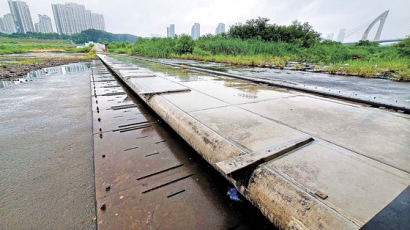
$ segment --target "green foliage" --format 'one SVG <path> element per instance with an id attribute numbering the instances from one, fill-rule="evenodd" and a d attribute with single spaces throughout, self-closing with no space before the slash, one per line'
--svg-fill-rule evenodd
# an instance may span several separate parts
<path id="1" fill-rule="evenodd" d="M 355 43 L 355 46 L 357 46 L 371 47 L 374 46 L 372 47 L 378 46 L 378 43 L 374 42 L 370 42 L 369 40 L 360 40 L 359 42 Z"/>
<path id="2" fill-rule="evenodd" d="M 372 47 L 379 46 L 379 43 L 375 42 L 372 42 L 368 40 L 360 40 L 360 41 L 355 43 L 354 45 L 357 46 Z"/>
<path id="3" fill-rule="evenodd" d="M 126 34 L 114 34 L 107 32 L 99 30 L 90 29 L 77 34 L 71 35 L 70 41 L 71 40 L 77 44 L 82 43 L 84 43 L 90 41 L 101 43 L 107 43 L 115 41 L 118 42 L 127 42 L 125 41 L 134 42 L 139 38 L 137 36 Z"/>
<path id="4" fill-rule="evenodd" d="M 45 50 L 43 49 L 58 51 L 66 51 L 75 48 L 75 45 L 71 43 L 68 43 L 64 40 L 53 40 L 37 39 L 7 38 L 0 38 L 0 54 L 24 53 L 29 52 L 35 52 L 39 50 Z"/>
<path id="5" fill-rule="evenodd" d="M 409 37 L 404 40 L 394 45 L 394 48 L 399 52 L 401 56 L 405 56 L 409 57 L 410 55 L 410 37 Z"/>
<path id="6" fill-rule="evenodd" d="M 252 39 L 267 41 L 292 43 L 297 44 L 303 47 L 310 47 L 316 43 L 320 41 L 320 34 L 313 30 L 312 26 L 307 23 L 302 23 L 295 21 L 289 26 L 281 26 L 274 24 L 268 24 L 269 19 L 260 17 L 256 19 L 247 20 L 245 24 L 237 24 L 231 27 L 227 35 L 233 38 L 239 38 L 243 40 Z"/>
<path id="7" fill-rule="evenodd" d="M 94 44 L 90 44 L 89 46 L 81 48 L 72 48 L 68 50 L 69 52 L 82 53 L 86 53 L 91 52 L 89 51 L 93 48 Z"/>
<path id="8" fill-rule="evenodd" d="M 178 38 L 176 44 L 175 48 L 175 52 L 180 55 L 182 54 L 191 53 L 192 53 L 194 49 L 194 45 L 195 45 L 193 40 L 190 36 L 186 35 L 182 35 L 182 36 Z"/>

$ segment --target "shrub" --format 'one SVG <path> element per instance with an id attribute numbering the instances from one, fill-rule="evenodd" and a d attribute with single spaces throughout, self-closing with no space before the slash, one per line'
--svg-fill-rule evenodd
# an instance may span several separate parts
<path id="1" fill-rule="evenodd" d="M 182 36 L 178 38 L 175 49 L 176 53 L 182 55 L 180 54 L 192 53 L 194 49 L 194 45 L 195 45 L 193 40 L 190 36 L 186 35 L 182 35 Z"/>
<path id="2" fill-rule="evenodd" d="M 410 37 L 409 37 L 404 40 L 399 42 L 400 43 L 395 44 L 394 47 L 402 56 L 405 56 L 410 57 Z"/>

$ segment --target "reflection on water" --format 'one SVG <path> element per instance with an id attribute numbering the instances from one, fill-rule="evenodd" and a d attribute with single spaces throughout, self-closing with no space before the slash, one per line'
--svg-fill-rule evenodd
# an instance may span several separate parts
<path id="1" fill-rule="evenodd" d="M 29 72 L 26 77 L 19 78 L 12 80 L 4 81 L 0 81 L 0 88 L 4 88 L 23 83 L 31 81 L 35 79 L 45 78 L 44 77 L 58 74 L 67 75 L 89 71 L 90 67 L 90 63 L 73 63 L 71 64 L 53 67 L 44 68 L 42 69 Z"/>
<path id="2" fill-rule="evenodd" d="M 176 81 L 190 82 L 199 81 L 203 81 L 205 85 L 207 81 L 208 82 L 217 82 L 217 84 L 210 84 L 209 87 L 214 87 L 218 85 L 222 85 L 227 88 L 223 90 L 229 94 L 233 94 L 238 97 L 250 100 L 254 100 L 264 96 L 267 91 L 279 91 L 283 93 L 284 89 L 279 89 L 275 87 L 266 87 L 255 84 L 248 81 L 221 76 L 214 75 L 205 73 L 200 73 L 178 68 L 175 68 L 164 65 L 151 62 L 144 61 L 125 56 L 113 55 L 108 55 L 119 63 L 123 63 L 123 62 L 136 64 L 137 66 L 149 69 L 149 70 L 154 71 L 156 75 L 170 79 Z M 186 60 L 183 61 L 187 62 Z"/>
<path id="3" fill-rule="evenodd" d="M 194 72 L 167 66 L 151 62 L 144 61 L 131 58 L 131 57 L 115 55 L 108 55 L 118 60 L 124 62 L 136 64 L 136 65 L 141 66 L 155 72 L 157 72 L 164 77 L 173 79 L 173 80 L 186 82 L 187 81 L 194 81 L 201 80 L 205 77 L 204 76 Z M 208 78 L 211 76 L 207 76 Z"/>

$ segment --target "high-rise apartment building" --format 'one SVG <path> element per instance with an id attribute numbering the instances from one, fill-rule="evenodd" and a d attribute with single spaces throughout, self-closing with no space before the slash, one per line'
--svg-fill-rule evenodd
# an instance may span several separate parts
<path id="1" fill-rule="evenodd" d="M 84 5 L 80 5 L 75 3 L 67 3 L 65 4 L 52 4 L 52 8 L 57 31 L 60 34 L 72 34 L 79 33 L 85 30 L 90 29 L 105 30 L 104 16 L 100 14 L 96 14 L 91 12 L 90 10 L 86 10 Z"/>
<path id="2" fill-rule="evenodd" d="M 18 32 L 17 31 L 15 24 L 14 19 L 12 15 L 13 14 L 6 14 L 2 19 L 3 29 L 2 33 L 10 34 Z"/>
<path id="3" fill-rule="evenodd" d="M 225 33 L 225 24 L 221 23 L 219 23 L 216 29 L 215 35 L 216 33 L 216 35 L 220 34 Z"/>
<path id="4" fill-rule="evenodd" d="M 0 33 L 5 33 L 4 25 L 3 20 L 0 16 Z"/>
<path id="5" fill-rule="evenodd" d="M 344 41 L 345 33 L 346 29 L 340 29 L 339 34 L 338 32 L 337 42 L 343 42 Z"/>
<path id="6" fill-rule="evenodd" d="M 28 5 L 25 2 L 21 1 L 17 1 L 9 0 L 8 2 L 10 9 L 17 31 L 18 32 L 20 33 L 35 32 L 30 12 Z"/>
<path id="7" fill-rule="evenodd" d="M 53 33 L 52 23 L 50 18 L 46 15 L 40 15 L 39 13 L 38 18 L 39 16 L 39 22 L 37 23 L 35 23 L 35 28 L 36 32 L 43 33 Z"/>
<path id="8" fill-rule="evenodd" d="M 175 26 L 174 24 L 170 24 L 170 25 L 171 26 L 167 27 L 167 37 L 170 38 L 174 38 L 175 36 Z"/>
<path id="9" fill-rule="evenodd" d="M 199 39 L 200 35 L 200 24 L 198 23 L 196 23 L 192 26 L 191 31 L 191 36 L 193 40 L 195 40 Z"/>
<path id="10" fill-rule="evenodd" d="M 92 23 L 92 27 L 90 28 L 100 30 L 105 30 L 105 27 L 104 16 L 101 14 L 92 13 L 91 15 Z"/>

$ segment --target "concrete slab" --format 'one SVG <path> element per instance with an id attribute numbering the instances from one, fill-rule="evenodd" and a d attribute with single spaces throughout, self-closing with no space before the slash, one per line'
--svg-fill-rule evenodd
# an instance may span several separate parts
<path id="1" fill-rule="evenodd" d="M 294 129 L 293 129 L 267 119 L 236 107 L 224 107 L 189 113 L 195 118 L 199 120 L 203 124 L 209 127 L 221 135 L 235 142 L 238 146 L 246 149 L 252 152 L 260 152 L 264 153 L 271 150 L 272 147 L 286 143 L 290 141 L 294 141 L 302 139 L 311 137 Z"/>
<path id="2" fill-rule="evenodd" d="M 138 94 L 152 94 L 168 92 L 174 92 L 189 91 L 190 89 L 180 84 L 171 81 L 161 77 L 156 77 L 152 78 L 151 77 L 147 78 L 131 78 L 130 81 L 131 85 L 132 83 L 132 88 L 136 89 Z"/>
<path id="3" fill-rule="evenodd" d="M 168 94 L 164 94 L 164 97 L 172 103 L 178 107 L 184 109 L 184 111 L 190 112 L 195 111 L 202 110 L 219 107 L 230 105 L 226 103 L 205 94 L 201 93 L 197 91 L 190 91 L 188 92 L 184 92 Z"/>
<path id="4" fill-rule="evenodd" d="M 138 69 L 134 70 L 128 70 L 130 69 L 121 70 L 123 69 L 119 70 L 119 71 L 122 76 L 126 78 L 135 77 L 155 77 L 155 76 L 152 72 L 145 70 Z"/>
<path id="5" fill-rule="evenodd" d="M 410 183 L 408 168 L 410 161 L 408 152 L 409 146 L 409 116 L 376 109 L 336 100 L 332 100 L 292 91 L 258 85 L 253 83 L 235 79 L 220 78 L 215 80 L 180 82 L 192 92 L 174 95 L 166 93 L 149 97 L 143 96 L 139 97 L 148 105 L 206 160 L 235 185 L 239 192 L 246 197 L 256 206 L 276 225 L 281 228 L 308 229 L 358 229 L 398 195 Z M 130 60 L 140 68 L 145 68 L 164 78 L 169 78 L 167 73 L 157 64 Z M 143 88 L 130 81 L 126 81 L 137 93 Z M 394 140 L 388 136 L 392 134 L 396 135 Z M 304 143 L 294 145 L 288 143 Z"/>
<path id="6" fill-rule="evenodd" d="M 200 157 L 194 154 L 192 149 L 163 124 L 158 121 L 156 116 L 150 113 L 144 104 L 138 102 L 135 95 L 120 86 L 119 90 L 128 93 L 120 97 L 113 95 L 92 97 L 94 140 L 95 179 L 98 221 L 98 229 L 227 229 L 231 228 L 250 229 L 255 226 L 251 220 L 257 220 L 258 229 L 272 226 L 260 213 L 258 218 L 256 212 L 242 214 L 242 204 L 231 202 L 226 195 L 226 180 L 221 184 L 222 177 L 211 170 Z M 100 87 L 104 87 L 106 83 L 92 83 L 98 93 Z M 100 67 L 98 73 L 104 73 L 102 65 L 97 63 L 93 67 Z M 94 74 L 94 79 L 100 78 Z M 133 108 L 127 108 L 133 103 Z M 253 216 L 249 219 L 244 217 Z M 249 209 L 249 205 L 244 209 Z"/>
<path id="7" fill-rule="evenodd" d="M 376 109 L 363 107 L 329 100 L 303 96 L 276 100 L 246 105 L 242 105 L 241 107 L 273 120 L 279 121 L 289 126 L 318 137 L 371 158 L 395 167 L 410 173 L 410 141 L 410 120 L 409 116 L 396 113 L 391 113 Z"/>
<path id="8" fill-rule="evenodd" d="M 230 104 L 234 104 L 249 103 L 263 100 L 272 99 L 283 97 L 287 97 L 297 95 L 294 93 L 290 93 L 286 90 L 280 89 L 279 90 L 268 87 L 262 87 L 256 84 L 253 84 L 245 81 L 228 79 L 230 80 L 220 79 L 221 80 L 204 81 L 200 81 L 184 82 L 183 84 L 188 87 L 203 93 L 214 97 L 222 101 Z"/>
<path id="9" fill-rule="evenodd" d="M 343 148 L 328 143 L 317 139 L 316 141 L 297 151 L 292 152 L 270 162 L 264 166 L 272 169 L 287 177 L 291 178 L 298 184 L 306 188 L 309 193 L 314 194 L 319 192 L 329 197 L 321 201 L 332 208 L 336 209 L 340 213 L 350 219 L 355 220 L 359 225 L 363 225 L 387 205 L 408 186 L 410 179 L 408 174 L 383 164 L 361 156 Z"/>

